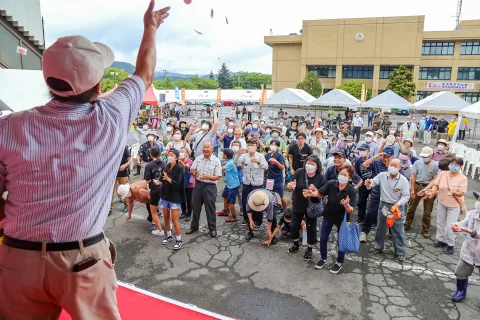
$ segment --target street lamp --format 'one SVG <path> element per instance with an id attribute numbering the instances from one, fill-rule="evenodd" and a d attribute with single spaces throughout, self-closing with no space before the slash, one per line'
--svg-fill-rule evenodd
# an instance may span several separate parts
<path id="1" fill-rule="evenodd" d="M 119 74 L 120 73 L 111 71 L 110 74 L 114 79 L 114 84 L 116 84 L 116 80 L 119 75 Z"/>
<path id="2" fill-rule="evenodd" d="M 166 80 L 167 69 L 166 71 L 165 69 L 161 71 L 165 72 L 164 73 L 164 80 Z"/>

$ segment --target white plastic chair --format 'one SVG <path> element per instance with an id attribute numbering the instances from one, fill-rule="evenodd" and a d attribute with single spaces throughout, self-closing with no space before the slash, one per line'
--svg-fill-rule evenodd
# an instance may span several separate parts
<path id="1" fill-rule="evenodd" d="M 478 168 L 480 168 L 480 151 L 476 151 L 473 155 L 473 161 L 472 165 L 473 167 L 471 176 L 473 180 Z M 479 179 L 480 181 L 480 177 L 479 175 Z"/>
<path id="2" fill-rule="evenodd" d="M 449 150 L 453 150 L 454 147 L 459 144 L 459 143 L 451 141 L 451 142 L 448 143 L 448 146 Z"/>
<path id="3" fill-rule="evenodd" d="M 453 149 L 452 154 L 453 152 L 456 156 L 457 157 L 464 158 L 465 154 L 465 152 L 467 148 L 465 145 L 461 144 L 458 144 L 454 146 Z"/>
<path id="4" fill-rule="evenodd" d="M 469 148 L 465 151 L 464 164 L 462 169 L 464 174 L 467 175 L 470 167 L 471 166 L 475 163 L 474 162 L 473 156 L 476 151 L 475 149 Z"/>

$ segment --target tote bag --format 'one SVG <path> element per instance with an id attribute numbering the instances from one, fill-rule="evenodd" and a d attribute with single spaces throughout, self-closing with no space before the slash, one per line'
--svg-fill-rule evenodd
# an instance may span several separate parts
<path id="1" fill-rule="evenodd" d="M 360 231 L 360 226 L 355 223 L 355 219 L 352 211 L 351 217 L 352 216 L 351 223 L 347 223 L 347 214 L 345 213 L 343 221 L 340 227 L 338 238 L 338 246 L 340 251 L 347 253 L 358 253 L 360 245 L 360 239 L 359 241 Z"/>

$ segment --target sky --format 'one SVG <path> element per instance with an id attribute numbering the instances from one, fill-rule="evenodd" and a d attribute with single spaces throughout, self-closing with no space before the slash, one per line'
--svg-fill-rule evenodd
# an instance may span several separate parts
<path id="1" fill-rule="evenodd" d="M 186 5 L 183 0 L 156 0 L 156 10 L 171 5 L 170 16 L 157 32 L 157 71 L 162 71 L 195 74 L 208 74 L 212 69 L 215 74 L 224 61 L 232 72 L 242 71 L 271 73 L 272 65 L 272 48 L 264 44 L 264 36 L 269 35 L 272 28 L 274 35 L 286 35 L 300 32 L 303 20 L 420 15 L 425 15 L 425 30 L 453 30 L 455 26 L 455 19 L 457 0 L 283 0 L 192 0 L 191 5 Z M 45 34 L 47 47 L 60 37 L 68 35 L 79 34 L 86 36 L 91 40 L 105 43 L 114 51 L 116 60 L 135 64 L 143 29 L 143 15 L 150 0 L 40 0 L 42 13 L 45 23 Z M 463 0 L 462 20 L 480 19 L 480 0 Z M 214 18 L 210 19 L 210 11 L 214 8 Z M 194 30 L 201 31 L 204 35 L 198 35 Z M 225 23 L 228 16 L 229 24 Z"/>

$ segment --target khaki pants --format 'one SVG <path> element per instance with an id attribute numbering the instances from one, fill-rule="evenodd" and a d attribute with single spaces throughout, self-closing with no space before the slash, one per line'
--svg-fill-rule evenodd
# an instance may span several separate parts
<path id="1" fill-rule="evenodd" d="M 17 249 L 0 244 L 0 319 L 16 320 L 45 319 L 58 319 L 63 307 L 73 319 L 120 319 L 116 301 L 117 281 L 112 259 L 116 254 L 109 251 L 109 241 L 105 239 L 95 245 L 85 248 L 77 250 L 63 251 L 33 251 Z M 100 259 L 94 266 L 77 273 L 73 272 L 73 265 L 90 257 Z"/>
<path id="2" fill-rule="evenodd" d="M 424 131 L 424 144 L 426 145 L 430 144 L 431 140 L 431 131 Z"/>
<path id="3" fill-rule="evenodd" d="M 118 185 L 123 185 L 128 183 L 128 177 L 117 177 L 114 183 L 114 187 L 112 193 L 112 198 L 110 208 L 111 211 L 113 209 L 113 205 L 114 199 L 118 198 L 117 197 L 116 194 L 116 190 Z"/>
<path id="4" fill-rule="evenodd" d="M 437 131 L 437 139 L 436 141 L 438 145 L 438 141 L 441 139 L 443 139 L 447 140 L 448 138 L 448 134 L 446 133 L 438 133 Z"/>
<path id="5" fill-rule="evenodd" d="M 430 228 L 431 222 L 431 214 L 433 209 L 434 203 L 436 196 L 431 199 L 426 199 L 417 195 L 416 195 L 414 199 L 410 198 L 408 205 L 407 217 L 406 220 L 405 225 L 410 226 L 414 219 L 416 210 L 421 200 L 423 199 L 424 210 L 423 214 L 422 223 L 422 233 L 428 233 Z M 415 195 L 420 191 L 425 188 L 415 183 Z"/>

